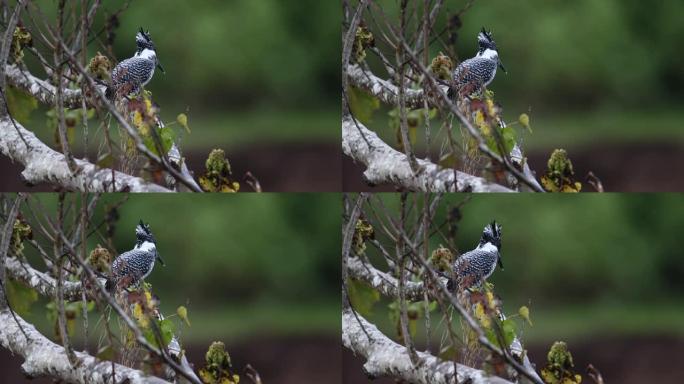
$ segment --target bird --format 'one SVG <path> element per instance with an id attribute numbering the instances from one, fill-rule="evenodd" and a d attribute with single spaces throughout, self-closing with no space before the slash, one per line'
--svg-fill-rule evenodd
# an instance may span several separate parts
<path id="1" fill-rule="evenodd" d="M 462 289 L 469 289 L 473 287 L 479 287 L 494 272 L 497 263 L 502 271 L 504 269 L 501 257 L 501 226 L 494 221 L 485 226 L 480 240 L 476 248 L 462 255 L 455 260 L 452 266 L 453 277 L 456 281 L 449 279 L 448 287 L 451 291 L 455 287 Z"/>
<path id="2" fill-rule="evenodd" d="M 149 225 L 140 220 L 136 228 L 136 242 L 133 249 L 118 256 L 111 264 L 111 276 L 106 283 L 106 288 L 110 290 L 115 287 L 120 288 L 127 288 L 134 285 L 137 285 L 151 273 L 156 260 L 165 265 L 156 248 L 156 240 L 150 229 Z"/>
<path id="3" fill-rule="evenodd" d="M 460 63 L 453 72 L 452 77 L 452 87 L 456 94 L 461 95 L 469 95 L 473 93 L 479 92 L 493 81 L 498 67 L 502 69 L 505 74 L 507 72 L 499 57 L 498 50 L 491 33 L 486 31 L 484 26 L 478 35 L 478 51 L 475 56 Z"/>
<path id="4" fill-rule="evenodd" d="M 106 91 L 106 96 L 110 99 L 117 97 L 122 97 L 132 94 L 138 94 L 142 88 L 151 80 L 155 72 L 155 68 L 159 68 L 162 73 L 166 73 L 165 72 L 157 57 L 155 45 L 151 38 L 149 31 L 145 32 L 141 27 L 136 35 L 136 44 L 137 48 L 133 57 L 124 60 L 115 66 L 111 74 L 111 82 Z"/>

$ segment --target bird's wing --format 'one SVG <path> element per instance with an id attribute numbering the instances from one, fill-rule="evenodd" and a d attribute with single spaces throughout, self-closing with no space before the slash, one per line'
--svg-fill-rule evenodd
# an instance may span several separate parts
<path id="1" fill-rule="evenodd" d="M 135 249 L 126 252 L 117 257 L 112 264 L 112 275 L 116 277 L 121 277 L 129 275 L 138 278 L 144 275 L 148 267 L 144 261 L 145 252 Z"/>
<path id="2" fill-rule="evenodd" d="M 142 84 L 147 78 L 148 74 L 154 69 L 154 63 L 150 60 L 137 57 L 132 57 L 121 62 L 116 66 L 112 72 L 111 78 L 113 84 L 121 84 L 130 82 L 136 84 Z"/>
<path id="3" fill-rule="evenodd" d="M 494 61 L 478 57 L 474 57 L 466 60 L 459 64 L 459 66 L 453 71 L 453 80 L 455 84 L 461 84 L 473 82 L 484 83 L 485 81 L 486 74 L 490 73 L 496 69 L 496 64 Z"/>
<path id="4" fill-rule="evenodd" d="M 453 271 L 456 278 L 461 284 L 468 286 L 478 283 L 486 274 L 486 272 L 492 261 L 491 258 L 496 255 L 478 248 L 477 248 L 462 255 L 454 262 Z"/>

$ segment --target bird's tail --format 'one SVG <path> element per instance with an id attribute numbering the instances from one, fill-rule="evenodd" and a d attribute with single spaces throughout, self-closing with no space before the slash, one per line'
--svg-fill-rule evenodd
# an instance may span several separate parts
<path id="1" fill-rule="evenodd" d="M 105 91 L 105 95 L 108 100 L 113 100 L 115 92 L 112 86 L 107 86 Z"/>
<path id="2" fill-rule="evenodd" d="M 117 281 L 111 276 L 106 276 L 105 288 L 108 292 L 112 293 L 114 290 L 117 284 Z"/>

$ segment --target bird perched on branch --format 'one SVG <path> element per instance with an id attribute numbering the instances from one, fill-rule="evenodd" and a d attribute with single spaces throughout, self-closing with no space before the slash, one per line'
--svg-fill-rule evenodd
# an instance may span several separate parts
<path id="1" fill-rule="evenodd" d="M 452 266 L 453 276 L 456 281 L 449 280 L 448 287 L 451 291 L 456 286 L 460 290 L 475 287 L 479 287 L 494 271 L 497 264 L 503 271 L 503 266 L 500 253 L 501 247 L 501 226 L 494 221 L 486 226 L 485 226 L 480 240 L 476 248 L 462 255 L 456 259 Z"/>
<path id="2" fill-rule="evenodd" d="M 120 255 L 112 262 L 111 269 L 111 278 L 107 280 L 106 287 L 109 290 L 115 287 L 120 288 L 126 288 L 130 286 L 139 284 L 145 278 L 150 274 L 157 258 L 163 266 L 164 263 L 156 249 L 156 241 L 148 225 L 143 223 L 141 219 L 136 228 L 136 242 L 133 249 Z"/>
<path id="3" fill-rule="evenodd" d="M 109 99 L 123 97 L 132 94 L 136 94 L 152 79 L 156 66 L 164 73 L 165 72 L 157 57 L 156 48 L 149 33 L 140 28 L 136 36 L 136 44 L 137 48 L 133 57 L 123 60 L 112 70 L 111 77 L 111 83 L 107 88 L 106 95 Z"/>
<path id="4" fill-rule="evenodd" d="M 498 66 L 507 74 L 506 70 L 500 60 L 497 47 L 491 33 L 486 31 L 483 26 L 481 31 L 478 35 L 478 51 L 475 57 L 466 60 L 460 63 L 454 71 L 452 76 L 453 84 L 452 86 L 457 95 L 467 96 L 473 93 L 479 92 L 494 80 Z"/>

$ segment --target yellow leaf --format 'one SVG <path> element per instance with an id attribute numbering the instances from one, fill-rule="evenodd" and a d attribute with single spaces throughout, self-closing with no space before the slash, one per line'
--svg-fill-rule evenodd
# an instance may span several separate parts
<path id="1" fill-rule="evenodd" d="M 484 305 L 483 307 L 482 303 L 478 302 L 475 306 L 474 312 L 475 316 L 482 325 L 485 328 L 489 329 L 491 326 L 491 320 L 487 314 L 485 312 Z"/>
<path id="2" fill-rule="evenodd" d="M 177 116 L 177 122 L 189 133 L 191 133 L 191 131 L 188 125 L 188 119 L 186 114 L 182 113 Z"/>
<path id="3" fill-rule="evenodd" d="M 526 320 L 530 325 L 531 326 L 533 325 L 529 316 L 529 308 L 526 306 L 521 306 L 518 312 L 520 316 Z"/>
<path id="4" fill-rule="evenodd" d="M 530 134 L 532 131 L 532 129 L 531 129 L 529 116 L 525 113 L 524 113 L 520 115 L 518 120 L 521 125 L 525 128 L 529 130 Z"/>
<path id="5" fill-rule="evenodd" d="M 488 307 L 495 310 L 496 306 L 495 298 L 492 291 L 487 291 L 486 294 Z"/>
<path id="6" fill-rule="evenodd" d="M 188 326 L 191 326 L 187 314 L 187 308 L 184 306 L 180 306 L 177 308 L 177 312 L 178 316 L 186 322 Z"/>
<path id="7" fill-rule="evenodd" d="M 133 315 L 136 320 L 143 329 L 147 328 L 149 325 L 149 320 L 145 314 L 144 314 L 142 306 L 138 303 L 133 304 Z"/>

